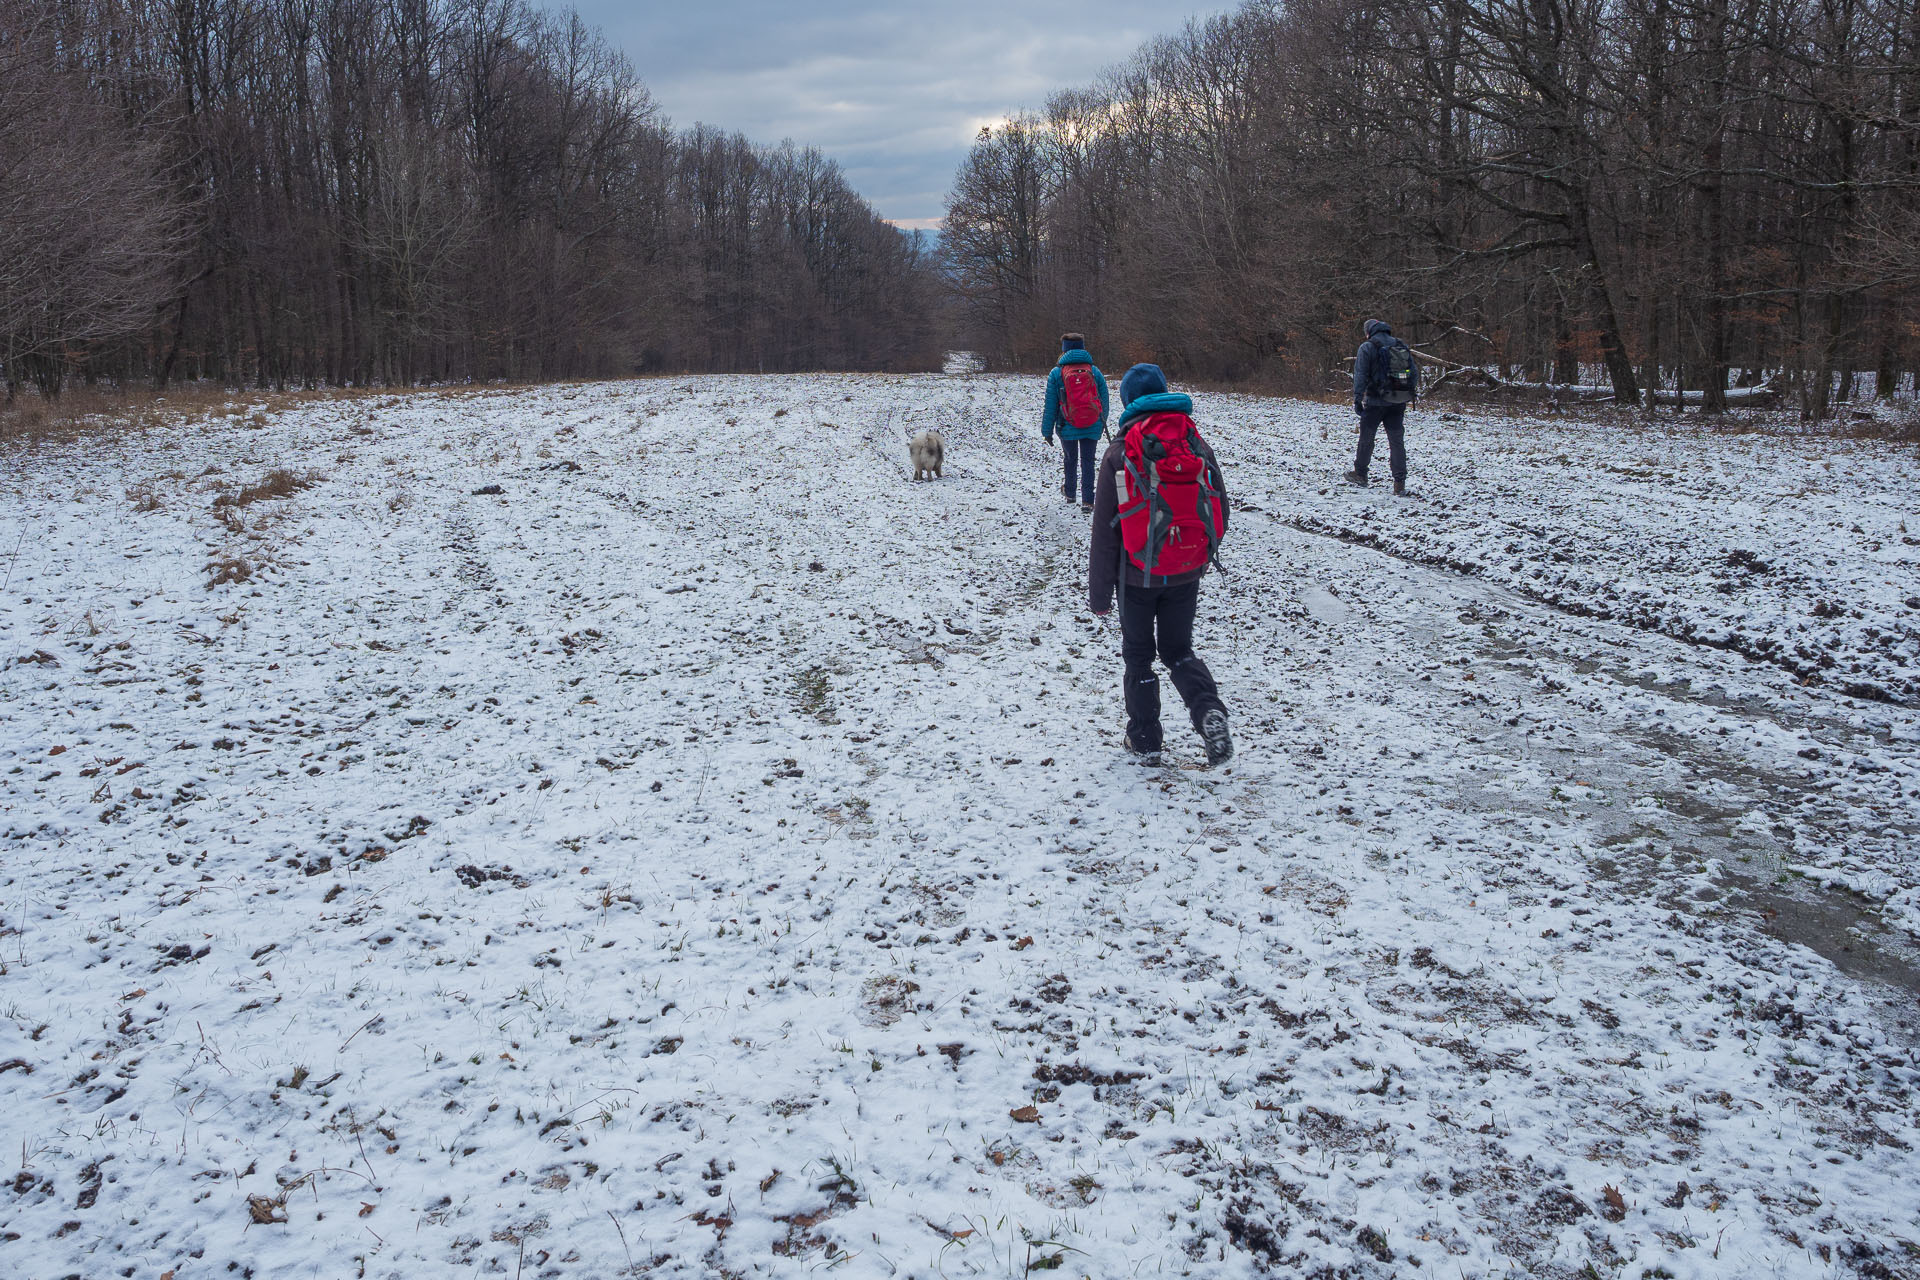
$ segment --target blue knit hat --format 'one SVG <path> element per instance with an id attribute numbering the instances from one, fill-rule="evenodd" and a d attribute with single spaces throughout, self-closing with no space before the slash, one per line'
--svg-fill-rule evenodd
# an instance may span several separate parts
<path id="1" fill-rule="evenodd" d="M 1062 335 L 1061 340 L 1063 353 L 1072 351 L 1085 349 L 1085 340 L 1083 335 L 1069 332 Z"/>
<path id="2" fill-rule="evenodd" d="M 1158 365 L 1150 363 L 1140 363 L 1130 368 L 1122 379 L 1120 390 L 1123 407 L 1130 404 L 1140 396 L 1167 392 L 1168 384 L 1164 374 Z"/>

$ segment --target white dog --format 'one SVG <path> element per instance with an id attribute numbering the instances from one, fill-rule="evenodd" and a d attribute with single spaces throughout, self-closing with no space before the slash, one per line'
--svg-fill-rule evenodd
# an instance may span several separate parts
<path id="1" fill-rule="evenodd" d="M 934 430 L 925 430 L 912 437 L 909 443 L 910 459 L 914 468 L 914 478 L 917 482 L 925 476 L 932 478 L 940 478 L 944 452 L 944 442 L 941 434 Z"/>

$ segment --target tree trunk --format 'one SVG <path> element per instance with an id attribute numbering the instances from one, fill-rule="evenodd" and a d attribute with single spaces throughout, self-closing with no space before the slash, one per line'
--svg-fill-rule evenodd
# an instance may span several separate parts
<path id="1" fill-rule="evenodd" d="M 1899 370 L 1897 366 L 1893 333 L 1896 320 L 1895 308 L 1890 298 L 1883 298 L 1879 308 L 1876 329 L 1875 393 L 1877 398 L 1884 400 L 1893 398 L 1897 393 L 1899 384 Z"/>
<path id="2" fill-rule="evenodd" d="M 1555 284 L 1554 289 L 1553 328 L 1554 343 L 1551 381 L 1562 386 L 1580 383 L 1578 353 L 1574 344 L 1571 322 L 1567 309 L 1565 295 Z"/>
<path id="3" fill-rule="evenodd" d="M 1602 352 L 1617 404 L 1632 405 L 1638 401 L 1638 390 L 1630 358 L 1622 341 L 1611 285 L 1589 243 L 1588 267 L 1592 277 L 1592 286 Z"/>
<path id="4" fill-rule="evenodd" d="M 1594 313 L 1605 363 L 1614 391 L 1616 404 L 1630 406 L 1638 402 L 1639 395 L 1630 357 L 1623 342 L 1611 277 L 1602 264 L 1591 226 L 1593 206 L 1591 194 L 1582 184 L 1577 190 L 1572 212 L 1579 252 L 1592 294 Z"/>
<path id="5" fill-rule="evenodd" d="M 176 309 L 172 336 L 165 356 L 155 379 L 156 390 L 164 390 L 168 384 L 180 352 L 185 330 L 192 283 L 182 289 Z"/>
<path id="6" fill-rule="evenodd" d="M 1701 164 L 1707 177 L 1701 193 L 1707 272 L 1700 379 L 1703 391 L 1702 414 L 1722 414 L 1727 406 L 1725 392 L 1728 373 L 1727 293 L 1727 220 L 1725 210 L 1725 141 L 1728 113 L 1726 75 L 1726 30 L 1728 18 L 1725 0 L 1710 0 L 1707 12 L 1705 72 L 1712 86 L 1709 108 L 1712 114 L 1706 125 L 1708 140 Z"/>
<path id="7" fill-rule="evenodd" d="M 1659 359 L 1661 353 L 1658 297 L 1649 278 L 1643 291 L 1641 307 L 1643 353 L 1641 380 L 1643 386 L 1645 412 L 1650 418 L 1655 409 L 1655 395 L 1661 384 Z"/>

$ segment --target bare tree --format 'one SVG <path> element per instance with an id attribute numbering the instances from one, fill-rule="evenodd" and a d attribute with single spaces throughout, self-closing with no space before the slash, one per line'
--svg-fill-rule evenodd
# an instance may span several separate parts
<path id="1" fill-rule="evenodd" d="M 1570 383 L 1600 376 L 1623 405 L 1678 385 L 1711 412 L 1725 408 L 1729 380 L 1771 370 L 1798 383 L 1810 417 L 1870 368 L 1880 394 L 1891 394 L 1920 360 L 1920 338 L 1899 321 L 1914 300 L 1911 209 L 1920 197 L 1920 3 L 1909 0 L 1433 0 L 1246 0 L 1239 9 L 1150 44 L 1099 84 L 1053 96 L 1044 115 L 983 135 L 955 178 L 947 255 L 956 296 L 985 349 L 1038 360 L 1036 313 L 1081 305 L 1072 322 L 1197 374 L 1318 384 L 1367 313 L 1391 312 L 1437 361 L 1497 365 L 1497 376 Z M 1012 180 L 1011 160 L 1029 152 L 1039 186 Z"/>
<path id="2" fill-rule="evenodd" d="M 971 332 L 991 340 L 984 350 L 1008 364 L 1019 364 L 1022 348 L 1032 348 L 1036 331 L 1045 325 L 1033 312 L 1041 261 L 1043 204 L 1047 196 L 1037 122 L 1023 117 L 996 128 L 983 128 L 950 192 L 942 251 Z"/>
<path id="3" fill-rule="evenodd" d="M 57 395 L 71 369 L 91 347 L 126 337 L 146 327 L 172 290 L 187 232 L 185 214 L 158 150 L 117 114 L 105 91 L 82 71 L 60 65 L 51 23 L 22 4 L 0 5 L 0 360 L 10 400 L 20 383 L 31 381 L 46 395 Z"/>
<path id="4" fill-rule="evenodd" d="M 70 368 L 283 385 L 472 377 L 537 379 L 658 368 L 930 367 L 937 364 L 932 265 L 912 240 L 885 224 L 825 158 L 700 129 L 676 133 L 621 55 L 575 14 L 538 9 L 525 0 L 0 0 L 0 353 L 8 377 L 59 381 Z M 775 194 L 799 183 L 802 212 Z"/>

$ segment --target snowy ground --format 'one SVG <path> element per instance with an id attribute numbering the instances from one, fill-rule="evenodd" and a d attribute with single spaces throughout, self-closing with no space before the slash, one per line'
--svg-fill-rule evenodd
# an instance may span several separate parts
<path id="1" fill-rule="evenodd" d="M 701 379 L 332 402 L 4 458 L 0 490 L 0 696 L 0 1091 L 9 1173 L 0 1188 L 0 1271 L 17 1276 L 300 1276 L 933 1275 L 1671 1276 L 1920 1276 L 1915 933 L 1920 933 L 1920 713 L 1916 713 L 1916 453 L 1882 445 L 1693 436 L 1421 412 L 1414 427 L 1416 502 L 1333 487 L 1352 429 L 1347 408 L 1234 397 L 1202 398 L 1239 513 L 1199 633 L 1235 715 L 1240 759 L 1212 772 L 1177 722 L 1173 764 L 1147 771 L 1119 750 L 1116 635 L 1083 607 L 1085 518 L 1056 497 L 1052 455 L 1033 436 L 1038 383 L 974 376 Z M 947 478 L 913 485 L 902 445 L 909 409 L 948 428 Z M 288 496 L 214 507 L 279 467 L 314 483 Z"/>

